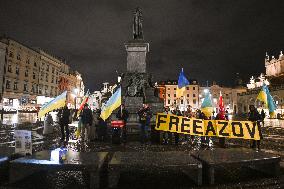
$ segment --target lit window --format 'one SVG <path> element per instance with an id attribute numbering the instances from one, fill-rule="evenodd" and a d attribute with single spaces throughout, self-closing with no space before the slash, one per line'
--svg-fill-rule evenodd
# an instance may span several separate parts
<path id="1" fill-rule="evenodd" d="M 12 73 L 10 72 L 12 72 L 12 67 L 10 63 L 8 66 L 8 72 Z"/>
<path id="2" fill-rule="evenodd" d="M 28 70 L 26 69 L 25 73 L 25 77 L 28 77 Z"/>
<path id="3" fill-rule="evenodd" d="M 17 60 L 21 60 L 21 57 L 19 53 L 17 55 Z"/>
<path id="4" fill-rule="evenodd" d="M 14 90 L 18 90 L 18 82 L 15 81 L 14 84 Z"/>
<path id="5" fill-rule="evenodd" d="M 6 80 L 6 89 L 10 89 L 11 88 L 10 84 L 12 83 L 8 80 Z"/>
<path id="6" fill-rule="evenodd" d="M 193 104 L 196 104 L 196 99 L 193 99 Z"/>
<path id="7" fill-rule="evenodd" d="M 9 57 L 13 58 L 13 52 L 10 52 L 9 55 Z"/>
<path id="8" fill-rule="evenodd" d="M 28 84 L 26 83 L 24 83 L 24 91 L 27 92 L 28 92 Z"/>
<path id="9" fill-rule="evenodd" d="M 17 64 L 16 69 L 16 74 L 19 75 L 19 68 Z"/>

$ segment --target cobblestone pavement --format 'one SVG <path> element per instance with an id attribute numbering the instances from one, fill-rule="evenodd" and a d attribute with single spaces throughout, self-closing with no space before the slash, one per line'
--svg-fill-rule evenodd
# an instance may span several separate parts
<path id="1" fill-rule="evenodd" d="M 266 178 L 260 174 L 252 173 L 248 170 L 245 170 L 237 167 L 229 170 L 225 170 L 226 173 L 217 176 L 218 185 L 210 186 L 206 186 L 198 187 L 193 184 L 182 174 L 178 173 L 159 173 L 155 174 L 139 173 L 138 172 L 126 174 L 122 174 L 118 188 L 199 188 L 203 189 L 224 188 L 284 188 L 284 125 L 280 124 L 276 124 L 268 120 L 262 130 L 264 138 L 261 145 L 263 151 L 275 154 L 280 155 L 282 159 L 281 166 L 281 176 L 278 178 Z M 73 171 L 66 172 L 59 172 L 51 174 L 44 173 L 35 175 L 13 185 L 4 183 L 0 188 L 87 188 L 87 185 L 81 172 Z M 185 151 L 190 151 L 195 149 L 192 146 L 187 144 L 183 145 L 152 145 L 148 144 L 142 145 L 138 142 L 133 141 L 125 145 L 112 145 L 109 141 L 103 142 L 99 142 L 97 141 L 84 144 L 79 141 L 71 139 L 67 147 L 70 149 L 77 151 L 106 151 L 110 152 L 121 151 L 174 151 L 178 150 Z M 43 129 L 42 124 L 24 124 L 17 128 L 32 130 L 33 146 L 33 151 L 40 151 L 44 149 L 53 149 L 61 146 L 58 126 L 56 125 L 54 134 L 50 136 L 42 136 L 41 134 Z M 3 125 L 0 129 L 0 146 L 14 146 L 14 141 L 13 136 L 15 128 L 16 127 Z M 238 147 L 249 147 L 249 141 L 236 139 L 228 139 L 227 142 L 229 148 Z M 71 133 L 74 133 L 74 129 L 71 129 Z"/>

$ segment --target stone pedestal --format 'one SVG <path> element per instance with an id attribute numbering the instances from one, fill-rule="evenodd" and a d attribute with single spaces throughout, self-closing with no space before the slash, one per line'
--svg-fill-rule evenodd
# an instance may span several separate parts
<path id="1" fill-rule="evenodd" d="M 146 73 L 146 53 L 149 52 L 149 43 L 146 43 L 142 40 L 135 40 L 131 41 L 127 42 L 129 43 L 125 43 L 125 47 L 127 52 L 127 72 L 132 73 L 136 72 L 139 73 Z"/>
<path id="2" fill-rule="evenodd" d="M 128 126 L 129 124 L 133 127 L 138 127 L 139 122 L 137 113 L 139 109 L 143 106 L 143 102 L 149 104 L 153 113 L 152 123 L 150 124 L 155 124 L 155 113 L 163 111 L 163 102 L 159 98 L 154 95 L 154 89 L 151 84 L 151 78 L 146 69 L 146 56 L 149 51 L 149 44 L 142 40 L 138 40 L 136 39 L 124 44 L 127 52 L 127 70 L 122 79 L 121 85 L 122 87 L 122 103 L 124 103 L 126 108 L 129 112 Z"/>

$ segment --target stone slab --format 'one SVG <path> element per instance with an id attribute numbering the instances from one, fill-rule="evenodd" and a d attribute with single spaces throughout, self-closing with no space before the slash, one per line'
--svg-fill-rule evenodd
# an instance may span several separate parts
<path id="1" fill-rule="evenodd" d="M 53 172 L 51 171 L 80 170 L 89 175 L 90 188 L 99 188 L 100 178 L 100 172 L 106 160 L 108 152 L 82 152 L 68 151 L 66 155 L 66 159 L 63 163 L 59 163 L 54 161 L 50 161 L 50 157 L 51 151 L 47 149 L 46 151 L 36 152 L 34 155 L 17 159 L 13 161 L 11 161 L 10 166 L 10 183 L 13 183 L 25 178 L 37 172 L 44 171 Z"/>
<path id="2" fill-rule="evenodd" d="M 120 176 L 120 172 L 126 172 L 138 170 L 146 171 L 153 170 L 154 172 L 161 171 L 166 171 L 177 170 L 181 171 L 194 180 L 198 185 L 202 185 L 202 166 L 200 162 L 190 156 L 189 152 L 174 151 L 169 152 L 115 152 L 110 162 L 108 167 L 109 173 L 109 187 L 113 188 L 117 186 Z"/>
<path id="3" fill-rule="evenodd" d="M 7 182 L 9 177 L 9 163 L 10 159 L 14 158 L 13 157 L 14 152 L 15 150 L 14 148 L 4 147 L 0 147 L 0 183 L 5 182 Z"/>
<path id="4" fill-rule="evenodd" d="M 238 165 L 242 167 L 246 167 L 251 168 L 255 170 L 271 174 L 276 176 L 279 175 L 280 163 L 281 159 L 280 156 L 274 155 L 268 153 L 262 152 L 257 152 L 254 150 L 243 148 L 236 148 L 226 149 L 219 148 L 212 150 L 202 150 L 190 153 L 190 154 L 201 162 L 202 162 L 203 168 L 203 173 L 204 177 L 203 178 L 208 180 L 209 184 L 215 184 L 215 168 L 219 166 L 227 166 Z"/>

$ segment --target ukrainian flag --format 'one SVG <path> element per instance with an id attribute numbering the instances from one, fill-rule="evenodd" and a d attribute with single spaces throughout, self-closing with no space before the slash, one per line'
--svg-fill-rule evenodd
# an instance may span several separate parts
<path id="1" fill-rule="evenodd" d="M 266 108 L 267 107 L 269 110 L 270 116 L 273 117 L 275 116 L 275 110 L 277 109 L 277 105 L 276 105 L 274 100 L 270 93 L 269 89 L 268 89 L 267 85 L 263 85 L 263 86 L 259 94 L 258 95 L 257 99 L 263 102 L 264 102 Z"/>
<path id="2" fill-rule="evenodd" d="M 176 95 L 178 99 L 179 98 L 182 97 L 185 90 L 185 88 L 188 84 L 189 86 L 189 82 L 185 76 L 183 71 L 183 67 L 182 69 L 179 76 L 178 83 L 178 87 L 176 91 Z"/>
<path id="3" fill-rule="evenodd" d="M 38 117 L 40 118 L 42 117 L 47 113 L 54 110 L 65 106 L 66 105 L 66 101 L 67 91 L 64 92 L 60 95 L 58 96 L 54 99 L 49 102 L 40 109 L 38 113 Z"/>
<path id="4" fill-rule="evenodd" d="M 211 117 L 213 112 L 213 108 L 211 99 L 210 94 L 210 92 L 207 92 L 205 95 L 205 97 L 203 101 L 201 106 L 201 110 L 205 115 L 207 117 Z"/>
<path id="5" fill-rule="evenodd" d="M 102 109 L 100 117 L 104 120 L 105 120 L 110 116 L 113 111 L 121 105 L 121 87 L 119 87 L 117 91 L 111 96 L 104 107 L 102 107 Z"/>

